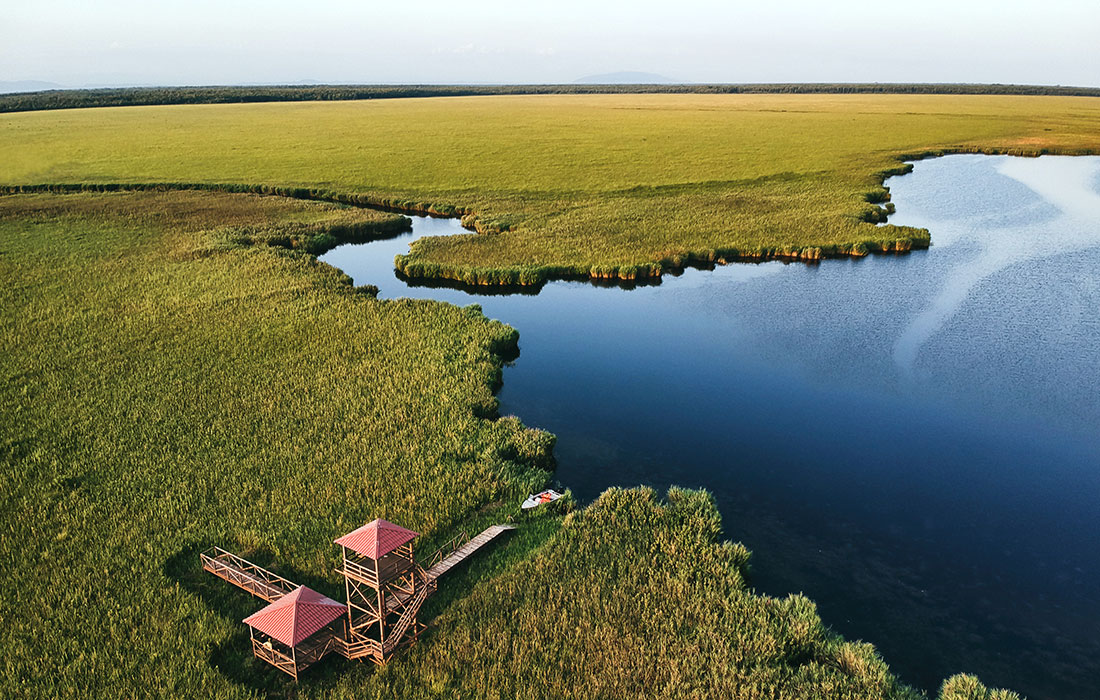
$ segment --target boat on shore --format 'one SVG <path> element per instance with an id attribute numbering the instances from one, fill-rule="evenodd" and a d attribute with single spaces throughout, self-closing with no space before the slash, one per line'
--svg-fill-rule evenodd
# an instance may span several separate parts
<path id="1" fill-rule="evenodd" d="M 532 509 L 560 498 L 564 495 L 551 489 L 549 489 L 536 494 L 531 495 L 521 504 L 521 509 L 526 510 Z"/>

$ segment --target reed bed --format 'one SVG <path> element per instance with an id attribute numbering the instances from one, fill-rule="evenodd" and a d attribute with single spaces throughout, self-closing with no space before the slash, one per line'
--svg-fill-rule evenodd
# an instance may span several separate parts
<path id="1" fill-rule="evenodd" d="M 315 228 L 393 221 L 393 215 L 251 195 L 151 192 L 122 194 L 17 195 L 0 198 L 2 400 L 0 448 L 3 537 L 0 542 L 7 594 L 0 605 L 6 661 L 0 674 L 0 695 L 36 697 L 142 696 L 152 688 L 174 696 L 247 696 L 210 665 L 211 650 L 237 631 L 240 619 L 219 615 L 194 592 L 197 550 L 214 544 L 261 553 L 334 589 L 332 539 L 374 517 L 386 517 L 435 538 L 449 538 L 452 529 L 494 502 L 516 503 L 544 482 L 553 438 L 511 420 L 493 420 L 501 353 L 515 346 L 517 333 L 474 310 L 420 301 L 378 302 L 351 286 L 344 274 L 289 246 L 222 245 L 225 228 L 273 231 L 282 224 Z"/>
<path id="2" fill-rule="evenodd" d="M 1060 86 L 983 84 L 882 84 L 825 83 L 789 84 L 696 84 L 688 85 L 636 84 L 591 85 L 587 84 L 478 86 L 460 85 L 334 85 L 312 86 L 238 86 L 64 89 L 0 95 L 0 112 L 87 108 L 116 106 L 358 100 L 458 96 L 585 94 L 641 94 L 654 93 L 689 94 L 934 94 L 1100 96 L 1099 88 Z"/>
<path id="3" fill-rule="evenodd" d="M 6 575 L 0 625 L 0 694 L 5 697 L 414 698 L 627 697 L 920 698 L 894 678 L 870 645 L 841 641 L 824 626 L 809 599 L 757 597 L 746 585 L 749 554 L 742 545 L 721 542 L 720 519 L 707 493 L 673 489 L 662 503 L 650 489 L 613 489 L 581 511 L 567 498 L 534 515 L 519 513 L 520 499 L 547 482 L 554 437 L 495 414 L 502 356 L 516 349 L 516 331 L 467 308 L 426 301 L 379 301 L 309 253 L 311 240 L 403 225 L 399 216 L 250 193 L 151 191 L 0 196 L 0 406 L 1 560 Z M 512 519 L 522 525 L 515 535 L 454 574 L 430 604 L 433 626 L 422 643 L 384 669 L 329 660 L 296 684 L 252 658 L 241 622 L 259 603 L 198 569 L 197 552 L 215 544 L 242 552 L 285 575 L 339 598 L 331 539 L 379 515 L 424 533 L 422 554 L 458 531 Z M 946 681 L 941 700 L 1011 700 L 964 675 Z"/>
<path id="4" fill-rule="evenodd" d="M 889 212 L 884 177 L 905 170 L 901 159 L 957 152 L 1036 154 L 1100 152 L 1100 102 L 1091 97 L 983 95 L 779 94 L 612 94 L 604 95 L 516 95 L 322 102 L 154 106 L 0 114 L 0 186 L 189 183 L 385 206 L 397 210 L 460 216 L 478 234 L 421 241 L 396 263 L 408 276 L 481 285 L 535 285 L 554 277 L 639 280 L 688 264 L 773 258 L 814 261 L 828 257 L 902 252 L 930 245 L 929 232 L 880 224 Z"/>

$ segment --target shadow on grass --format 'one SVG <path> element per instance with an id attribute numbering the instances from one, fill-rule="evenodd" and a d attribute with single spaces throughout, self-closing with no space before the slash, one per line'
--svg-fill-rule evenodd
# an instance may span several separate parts
<path id="1" fill-rule="evenodd" d="M 234 633 L 211 649 L 207 662 L 231 683 L 265 698 L 296 698 L 302 695 L 328 695 L 344 675 L 354 673 L 357 678 L 365 679 L 376 671 L 372 663 L 353 663 L 333 654 L 308 669 L 297 683 L 289 676 L 253 656 L 248 627 L 241 621 L 268 603 L 202 569 L 199 554 L 217 544 L 209 539 L 190 543 L 167 559 L 163 567 L 166 576 L 197 597 L 214 613 L 234 624 Z M 502 573 L 519 561 L 532 555 L 561 524 L 561 512 L 515 515 L 515 523 L 520 527 L 453 569 L 441 580 L 438 592 L 427 601 L 420 617 L 428 626 L 418 645 L 429 645 L 440 629 L 432 622 L 470 595 L 479 583 Z M 344 600 L 343 592 L 332 582 L 282 564 L 271 552 L 264 550 L 229 549 L 247 560 L 299 584 L 306 585 L 336 600 Z M 512 520 L 498 502 L 483 507 L 468 526 L 472 535 L 488 524 Z"/>
<path id="2" fill-rule="evenodd" d="M 235 632 L 226 639 L 212 648 L 207 662 L 230 682 L 267 698 L 297 698 L 302 691 L 319 691 L 324 694 L 335 686 L 339 675 L 347 670 L 348 663 L 333 653 L 317 664 L 310 667 L 297 683 L 289 676 L 253 656 L 248 627 L 241 621 L 266 605 L 265 601 L 204 570 L 199 559 L 200 553 L 216 545 L 210 541 L 199 541 L 190 544 L 168 558 L 163 568 L 166 576 L 197 597 L 213 612 L 235 624 Z M 231 551 L 298 584 L 307 586 L 337 600 L 343 600 L 343 595 L 333 583 L 282 564 L 269 552 L 262 550 Z"/>

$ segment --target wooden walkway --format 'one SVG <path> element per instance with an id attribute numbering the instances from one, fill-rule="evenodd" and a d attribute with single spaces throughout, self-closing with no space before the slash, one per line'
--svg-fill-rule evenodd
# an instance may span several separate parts
<path id="1" fill-rule="evenodd" d="M 435 580 L 472 555 L 481 548 L 503 533 L 517 528 L 512 525 L 494 525 L 487 528 L 479 534 L 427 569 L 426 573 L 429 579 Z"/>
<path id="2" fill-rule="evenodd" d="M 298 585 L 216 546 L 200 554 L 203 569 L 227 581 L 268 602 L 273 602 L 296 589 Z"/>

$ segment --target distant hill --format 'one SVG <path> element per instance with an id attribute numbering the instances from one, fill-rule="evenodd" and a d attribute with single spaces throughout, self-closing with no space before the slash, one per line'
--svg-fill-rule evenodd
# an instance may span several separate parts
<path id="1" fill-rule="evenodd" d="M 575 84 L 632 84 L 636 85 L 647 84 L 673 84 L 682 82 L 666 76 L 653 73 L 630 71 L 617 72 L 585 76 L 574 81 Z"/>
<path id="2" fill-rule="evenodd" d="M 7 93 L 30 92 L 49 90 L 62 89 L 62 85 L 50 82 L 42 81 L 25 80 L 23 81 L 0 81 L 0 93 Z"/>

